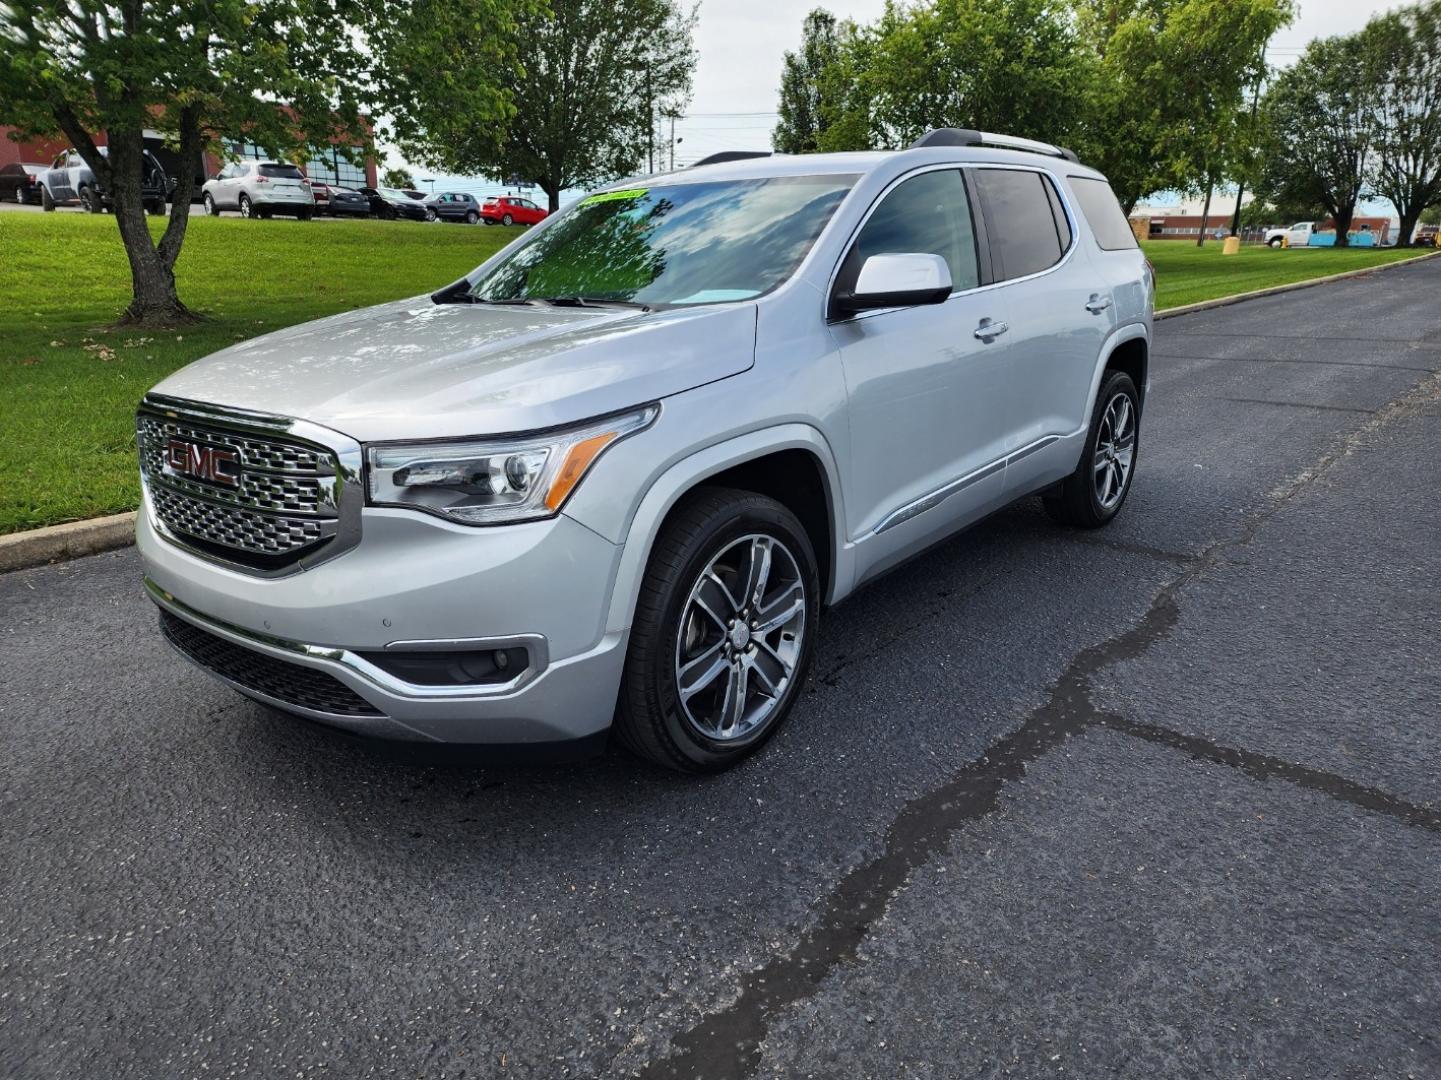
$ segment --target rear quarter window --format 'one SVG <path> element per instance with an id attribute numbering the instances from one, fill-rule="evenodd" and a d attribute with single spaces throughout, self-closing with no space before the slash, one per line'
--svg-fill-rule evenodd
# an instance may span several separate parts
<path id="1" fill-rule="evenodd" d="M 1086 177 L 1070 176 L 1069 181 L 1077 202 L 1096 239 L 1098 246 L 1104 250 L 1123 250 L 1138 248 L 1138 243 L 1112 189 L 1106 181 Z"/>

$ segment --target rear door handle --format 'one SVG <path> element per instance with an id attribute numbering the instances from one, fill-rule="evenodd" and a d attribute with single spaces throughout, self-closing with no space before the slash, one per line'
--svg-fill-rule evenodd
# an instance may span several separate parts
<path id="1" fill-rule="evenodd" d="M 988 342 L 1008 331 L 1008 324 L 1004 322 L 995 322 L 985 317 L 974 331 L 974 337 L 979 340 Z"/>
<path id="2" fill-rule="evenodd" d="M 1110 297 L 1103 297 L 1098 294 L 1092 294 L 1085 306 L 1090 313 L 1095 314 L 1099 314 L 1106 310 L 1111 306 L 1113 301 Z"/>

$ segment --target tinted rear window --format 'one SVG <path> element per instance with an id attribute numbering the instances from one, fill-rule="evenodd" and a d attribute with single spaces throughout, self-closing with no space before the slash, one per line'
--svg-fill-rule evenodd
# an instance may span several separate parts
<path id="1" fill-rule="evenodd" d="M 297 167 L 292 165 L 272 164 L 267 163 L 259 165 L 258 170 L 259 174 L 268 178 L 303 179 L 303 175 Z"/>
<path id="2" fill-rule="evenodd" d="M 1135 249 L 1138 245 L 1136 239 L 1112 189 L 1107 182 L 1090 178 L 1071 176 L 1069 180 L 1077 201 L 1100 247 L 1105 250 Z"/>
<path id="3" fill-rule="evenodd" d="M 1060 262 L 1063 250 L 1045 179 L 1038 172 L 1003 169 L 977 169 L 974 175 L 985 209 L 994 270 L 999 280 L 1015 279 L 1040 272 Z"/>

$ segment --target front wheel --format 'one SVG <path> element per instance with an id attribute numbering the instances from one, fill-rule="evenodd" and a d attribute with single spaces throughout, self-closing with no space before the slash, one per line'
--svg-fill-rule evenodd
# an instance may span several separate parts
<path id="1" fill-rule="evenodd" d="M 779 728 L 798 698 L 816 638 L 820 589 L 816 558 L 805 529 L 786 507 L 763 495 L 723 488 L 703 488 L 675 510 L 657 541 L 640 591 L 628 649 L 616 726 L 619 740 L 635 753 L 665 767 L 694 774 L 728 768 L 755 750 Z"/>
<path id="2" fill-rule="evenodd" d="M 104 210 L 101 200 L 90 186 L 82 186 L 79 190 L 79 199 L 84 210 L 89 213 L 98 214 Z"/>
<path id="3" fill-rule="evenodd" d="M 166 212 L 166 204 L 164 200 L 153 200 L 147 207 L 150 214 L 154 216 L 163 216 Z"/>
<path id="4" fill-rule="evenodd" d="M 1269 247 L 1276 249 L 1280 248 L 1282 244 L 1282 240 L 1279 238 L 1274 238 L 1267 242 Z"/>
<path id="5" fill-rule="evenodd" d="M 508 226 L 513 225 L 514 221 L 513 216 L 507 212 L 501 219 L 503 225 Z"/>
<path id="6" fill-rule="evenodd" d="M 1075 472 L 1060 484 L 1058 492 L 1044 497 L 1045 509 L 1057 522 L 1083 528 L 1096 528 L 1106 525 L 1118 513 L 1128 494 L 1133 480 L 1137 455 L 1140 408 L 1139 394 L 1131 378 L 1123 372 L 1113 371 L 1103 380 L 1080 462 Z"/>

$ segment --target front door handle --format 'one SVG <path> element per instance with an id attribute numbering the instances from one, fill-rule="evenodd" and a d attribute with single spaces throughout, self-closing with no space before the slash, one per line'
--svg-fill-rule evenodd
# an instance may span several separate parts
<path id="1" fill-rule="evenodd" d="M 1095 314 L 1100 314 L 1106 310 L 1111 306 L 1113 301 L 1110 297 L 1103 297 L 1098 294 L 1092 294 L 1085 306 L 1090 313 Z"/>
<path id="2" fill-rule="evenodd" d="M 995 322 L 985 317 L 974 331 L 974 338 L 988 343 L 995 338 L 1007 332 L 1009 328 L 1006 322 Z"/>

